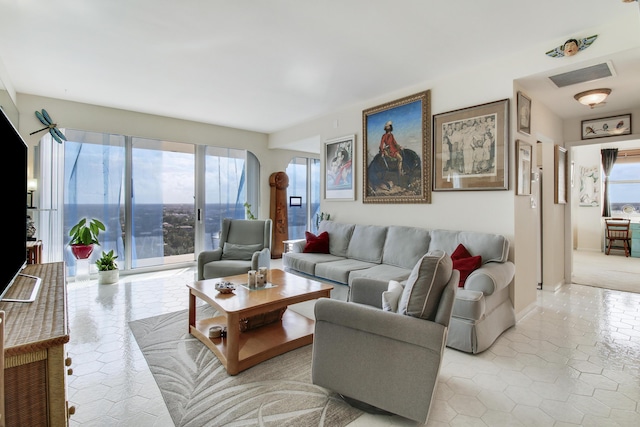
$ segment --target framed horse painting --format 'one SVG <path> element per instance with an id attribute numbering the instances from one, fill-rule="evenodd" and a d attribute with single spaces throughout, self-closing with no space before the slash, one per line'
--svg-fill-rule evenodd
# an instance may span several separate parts
<path id="1" fill-rule="evenodd" d="M 431 187 L 430 183 L 431 155 L 430 90 L 422 92 L 381 105 L 363 110 L 363 203 L 431 203 Z"/>
<path id="2" fill-rule="evenodd" d="M 509 100 L 505 99 L 489 103 L 436 115 L 433 119 L 434 137 L 433 191 L 480 190 L 508 190 L 508 170 Z"/>

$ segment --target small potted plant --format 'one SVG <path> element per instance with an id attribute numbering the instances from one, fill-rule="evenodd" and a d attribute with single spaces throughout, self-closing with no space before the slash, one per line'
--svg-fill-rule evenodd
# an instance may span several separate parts
<path id="1" fill-rule="evenodd" d="M 71 238 L 69 244 L 76 259 L 87 259 L 91 255 L 94 245 L 99 245 L 98 234 L 99 236 L 100 231 L 105 231 L 106 229 L 103 223 L 96 219 L 91 219 L 89 222 L 86 218 L 82 218 L 78 223 L 71 228 L 69 235 Z"/>
<path id="2" fill-rule="evenodd" d="M 117 264 L 114 260 L 119 257 L 114 254 L 113 249 L 108 252 L 103 251 L 101 257 L 96 261 L 96 265 L 98 270 L 98 284 L 110 284 L 117 283 L 119 278 L 119 272 Z"/>

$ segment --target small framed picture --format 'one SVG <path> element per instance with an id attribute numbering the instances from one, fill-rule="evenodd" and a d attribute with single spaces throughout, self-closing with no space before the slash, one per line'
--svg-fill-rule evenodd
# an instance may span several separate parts
<path id="1" fill-rule="evenodd" d="M 631 134 L 631 114 L 624 114 L 626 115 L 621 115 L 595 119 L 583 120 L 581 123 L 582 127 L 581 138 L 582 140 Z"/>
<path id="2" fill-rule="evenodd" d="M 516 163 L 517 167 L 516 176 L 516 195 L 531 195 L 531 175 L 532 153 L 532 145 L 524 141 L 516 140 Z"/>
<path id="3" fill-rule="evenodd" d="M 290 196 L 289 199 L 289 206 L 292 207 L 301 207 L 302 205 L 302 197 L 300 196 Z"/>
<path id="4" fill-rule="evenodd" d="M 518 111 L 517 127 L 517 131 L 530 137 L 531 127 L 531 99 L 529 98 L 521 92 L 518 92 L 517 97 L 517 113 Z"/>
<path id="5" fill-rule="evenodd" d="M 351 201 L 355 200 L 355 192 L 354 171 L 355 163 L 354 159 L 355 149 L 355 134 L 350 135 L 326 141 L 324 149 L 325 171 L 325 199 L 330 200 L 338 200 Z"/>
<path id="6" fill-rule="evenodd" d="M 567 149 L 555 144 L 555 151 L 554 160 L 555 164 L 554 189 L 554 202 L 557 204 L 567 204 L 567 180 L 568 172 Z"/>

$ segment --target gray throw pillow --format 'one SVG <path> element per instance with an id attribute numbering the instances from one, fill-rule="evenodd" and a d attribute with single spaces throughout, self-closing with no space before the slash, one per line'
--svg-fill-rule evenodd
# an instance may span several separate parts
<path id="1" fill-rule="evenodd" d="M 453 270 L 451 257 L 441 250 L 435 250 L 424 255 L 415 266 L 406 282 L 398 307 L 398 313 L 433 321 L 435 317 L 442 293 L 450 278 Z"/>
<path id="2" fill-rule="evenodd" d="M 259 251 L 263 249 L 263 245 L 261 244 L 246 245 L 234 244 L 225 242 L 223 247 L 223 251 L 221 259 L 226 260 L 251 260 L 254 252 Z"/>

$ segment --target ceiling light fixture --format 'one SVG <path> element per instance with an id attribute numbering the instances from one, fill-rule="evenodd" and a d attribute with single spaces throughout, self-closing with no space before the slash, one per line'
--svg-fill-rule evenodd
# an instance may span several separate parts
<path id="1" fill-rule="evenodd" d="M 597 105 L 603 102 L 611 92 L 611 89 L 605 88 L 601 88 L 587 91 L 576 94 L 574 97 L 577 101 L 584 105 L 588 106 L 593 109 Z"/>

